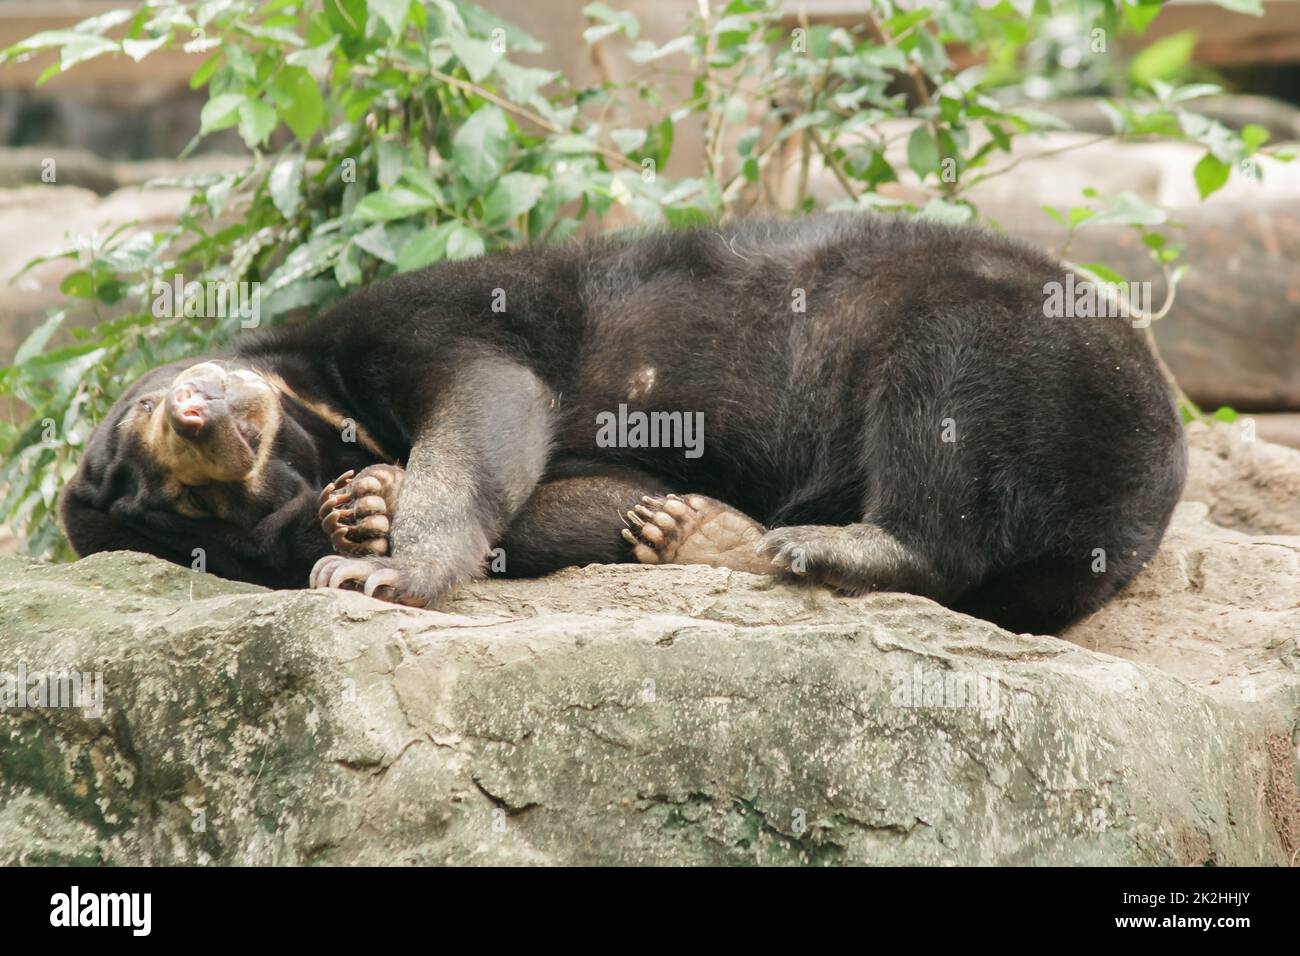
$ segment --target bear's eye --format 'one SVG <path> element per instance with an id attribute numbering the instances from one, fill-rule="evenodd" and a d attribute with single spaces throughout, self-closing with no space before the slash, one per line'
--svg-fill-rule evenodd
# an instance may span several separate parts
<path id="1" fill-rule="evenodd" d="M 146 413 L 151 413 L 154 407 L 153 401 L 149 399 L 142 399 L 140 405 Z"/>

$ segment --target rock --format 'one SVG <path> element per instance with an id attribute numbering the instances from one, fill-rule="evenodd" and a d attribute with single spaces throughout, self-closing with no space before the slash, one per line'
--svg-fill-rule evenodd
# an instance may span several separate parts
<path id="1" fill-rule="evenodd" d="M 1300 450 L 1300 413 L 1275 413 L 1250 416 L 1254 419 L 1258 437 L 1268 442 Z"/>
<path id="2" fill-rule="evenodd" d="M 1178 506 L 1166 538 L 1151 564 L 1108 606 L 1066 632 L 1065 638 L 1090 649 L 1151 665 L 1176 676 L 1226 704 L 1248 712 L 1289 741 L 1300 711 L 1300 535 L 1251 535 L 1209 522 L 1209 508 L 1201 502 L 1183 502 Z"/>
<path id="3" fill-rule="evenodd" d="M 55 149 L 70 152 L 90 151 L 111 161 L 178 155 L 191 147 L 199 152 L 243 150 L 242 141 L 234 128 L 211 133 L 195 146 L 191 142 L 198 131 L 200 112 L 208 97 L 205 89 L 191 90 L 186 82 L 195 67 L 191 57 L 178 50 L 154 54 L 144 66 L 101 60 L 84 63 L 43 89 L 30 89 L 34 76 L 24 84 L 12 71 L 23 73 L 36 64 L 34 60 L 11 67 L 6 77 L 11 88 L 0 91 L 0 142 L 41 142 L 40 150 Z M 12 34 L 14 42 L 26 34 Z"/>
<path id="4" fill-rule="evenodd" d="M 32 185 L 14 189 L 0 189 L 0 365 L 8 364 L 23 341 L 43 322 L 50 308 L 71 301 L 59 291 L 60 282 L 80 266 L 72 259 L 53 259 L 18 275 L 32 259 L 74 247 L 78 237 L 105 236 L 117 226 L 135 222 L 135 231 L 164 231 L 173 227 L 190 198 L 189 190 L 166 188 L 148 190 L 133 186 L 120 189 L 102 197 L 87 189 L 65 185 Z M 92 324 L 107 316 L 87 308 L 75 312 L 76 318 L 67 327 Z M 0 400 L 0 412 L 9 412 L 8 399 Z"/>
<path id="5" fill-rule="evenodd" d="M 56 185 L 83 188 L 105 196 L 118 187 L 111 163 L 84 149 L 53 148 L 41 146 L 37 147 L 0 147 L 0 188 L 7 189 L 31 185 Z"/>
<path id="6" fill-rule="evenodd" d="M 1300 846 L 1300 451 L 1244 438 L 1250 432 L 1241 423 L 1189 426 L 1190 474 L 1184 495 L 1155 559 L 1108 606 L 1065 632 L 1063 638 L 1092 650 L 1151 666 L 1180 679 L 1242 715 L 1263 734 L 1272 757 L 1272 772 L 1261 791 L 1292 858 Z"/>
<path id="7" fill-rule="evenodd" d="M 1126 142 L 1073 130 L 1021 135 L 1013 140 L 1011 153 L 995 152 L 989 158 L 987 169 L 969 173 L 964 193 L 986 217 L 994 207 L 1020 204 L 1036 209 L 1045 203 L 1062 208 L 1087 204 L 1083 190 L 1090 187 L 1106 198 L 1128 191 L 1171 212 L 1171 219 L 1180 220 L 1182 211 L 1238 204 L 1266 210 L 1275 202 L 1300 200 L 1300 166 L 1257 153 L 1250 176 L 1244 168 L 1235 172 L 1226 184 L 1202 203 L 1193 171 L 1206 152 L 1203 146 L 1191 142 L 1159 141 Z M 879 128 L 891 141 L 885 155 L 899 175 L 898 185 L 912 190 L 921 185 L 906 161 L 906 133 L 916 124 L 903 121 L 885 121 Z M 813 190 L 819 201 L 833 202 L 844 197 L 832 174 L 815 164 Z M 924 202 L 929 190 L 920 190 L 914 197 Z M 977 133 L 972 141 L 978 146 L 981 138 Z"/>
<path id="8" fill-rule="evenodd" d="M 1218 525 L 1254 535 L 1300 535 L 1300 451 L 1259 440 L 1247 417 L 1234 423 L 1209 426 L 1198 423 L 1188 425 L 1189 469 L 1183 499 L 1208 504 L 1210 518 Z"/>
<path id="9" fill-rule="evenodd" d="M 530 581 L 485 580 L 465 589 L 440 612 L 392 607 L 350 592 L 262 591 L 129 553 L 112 553 L 57 567 L 0 556 L 0 672 L 101 672 L 103 713 L 52 707 L 0 710 L 0 863 L 177 864 L 415 863 L 720 864 L 746 863 L 1283 865 L 1293 850 L 1291 765 L 1245 711 L 1160 670 L 1050 638 L 1012 634 L 913 596 L 884 594 L 858 599 L 710 568 L 595 566 Z"/>
<path id="10" fill-rule="evenodd" d="M 1240 411 L 1300 411 L 1300 274 L 1294 266 L 1300 258 L 1300 197 L 1269 202 L 1221 202 L 1175 210 L 1171 216 L 1183 225 L 1170 233 L 1187 248 L 1180 262 L 1190 266 L 1170 313 L 1153 325 L 1161 353 L 1186 392 L 1199 404 L 1212 410 L 1225 404 Z M 1164 281 L 1135 231 L 1122 225 L 1080 229 L 1069 246 L 1069 258 L 1076 263 L 1100 262 L 1116 270 L 1130 281 L 1151 283 L 1152 309 L 1158 309 L 1165 299 Z M 1064 245 L 1065 231 L 1035 207 L 1006 205 L 983 210 L 1009 233 L 1057 253 Z"/>

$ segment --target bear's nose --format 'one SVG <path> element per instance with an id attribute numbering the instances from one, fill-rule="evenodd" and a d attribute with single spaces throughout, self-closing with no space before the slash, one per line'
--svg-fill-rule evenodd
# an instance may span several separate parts
<path id="1" fill-rule="evenodd" d="M 174 431 L 183 438 L 190 439 L 197 438 L 210 420 L 210 404 L 221 397 L 221 383 L 208 381 L 206 382 L 186 382 L 174 387 L 167 400 L 167 414 L 169 423 Z"/>

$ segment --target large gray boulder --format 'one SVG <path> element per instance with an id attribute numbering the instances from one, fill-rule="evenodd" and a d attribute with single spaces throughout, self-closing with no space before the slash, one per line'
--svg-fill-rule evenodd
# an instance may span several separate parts
<path id="1" fill-rule="evenodd" d="M 1296 510 L 1300 452 L 1258 441 L 1247 424 L 1189 427 L 1191 478 L 1159 554 L 1115 601 L 1059 638 L 1012 634 L 913 596 L 884 594 L 857 599 L 743 574 L 703 568 L 588 567 L 533 581 L 486 580 L 461 590 L 440 612 L 399 608 L 349 592 L 263 591 L 125 552 L 57 566 L 0 556 L 0 863 L 778 863 L 1287 865 L 1300 849 L 1300 514 Z M 16 698 L 19 671 L 34 695 L 44 675 L 86 674 L 74 708 Z"/>
<path id="2" fill-rule="evenodd" d="M 0 863 L 223 864 L 541 863 L 1286 864 L 1291 848 L 1286 812 L 1290 766 L 1249 715 L 1159 670 L 1052 638 L 1014 635 L 911 596 L 848 598 L 738 573 L 698 568 L 590 567 L 535 581 L 486 581 L 467 588 L 442 612 L 395 608 L 353 593 L 278 592 L 225 582 L 139 555 L 116 552 L 57 567 L 0 557 L 0 671 L 101 673 L 103 707 L 11 707 L 0 712 Z"/>

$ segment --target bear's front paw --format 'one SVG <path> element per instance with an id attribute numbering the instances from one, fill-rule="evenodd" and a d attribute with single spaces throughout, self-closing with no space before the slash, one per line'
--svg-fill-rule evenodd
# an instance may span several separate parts
<path id="1" fill-rule="evenodd" d="M 364 468 L 360 473 L 346 472 L 325 487 L 319 497 L 318 518 L 335 551 L 340 554 L 361 557 L 388 555 L 391 550 L 389 534 L 397 509 L 398 498 L 405 474 L 404 469 L 394 465 L 377 464 Z"/>
<path id="2" fill-rule="evenodd" d="M 456 582 L 450 574 L 433 562 L 376 557 L 356 558 L 340 555 L 328 555 L 317 562 L 310 575 L 310 588 L 356 590 L 381 600 L 417 607 L 428 607 L 450 592 Z"/>

